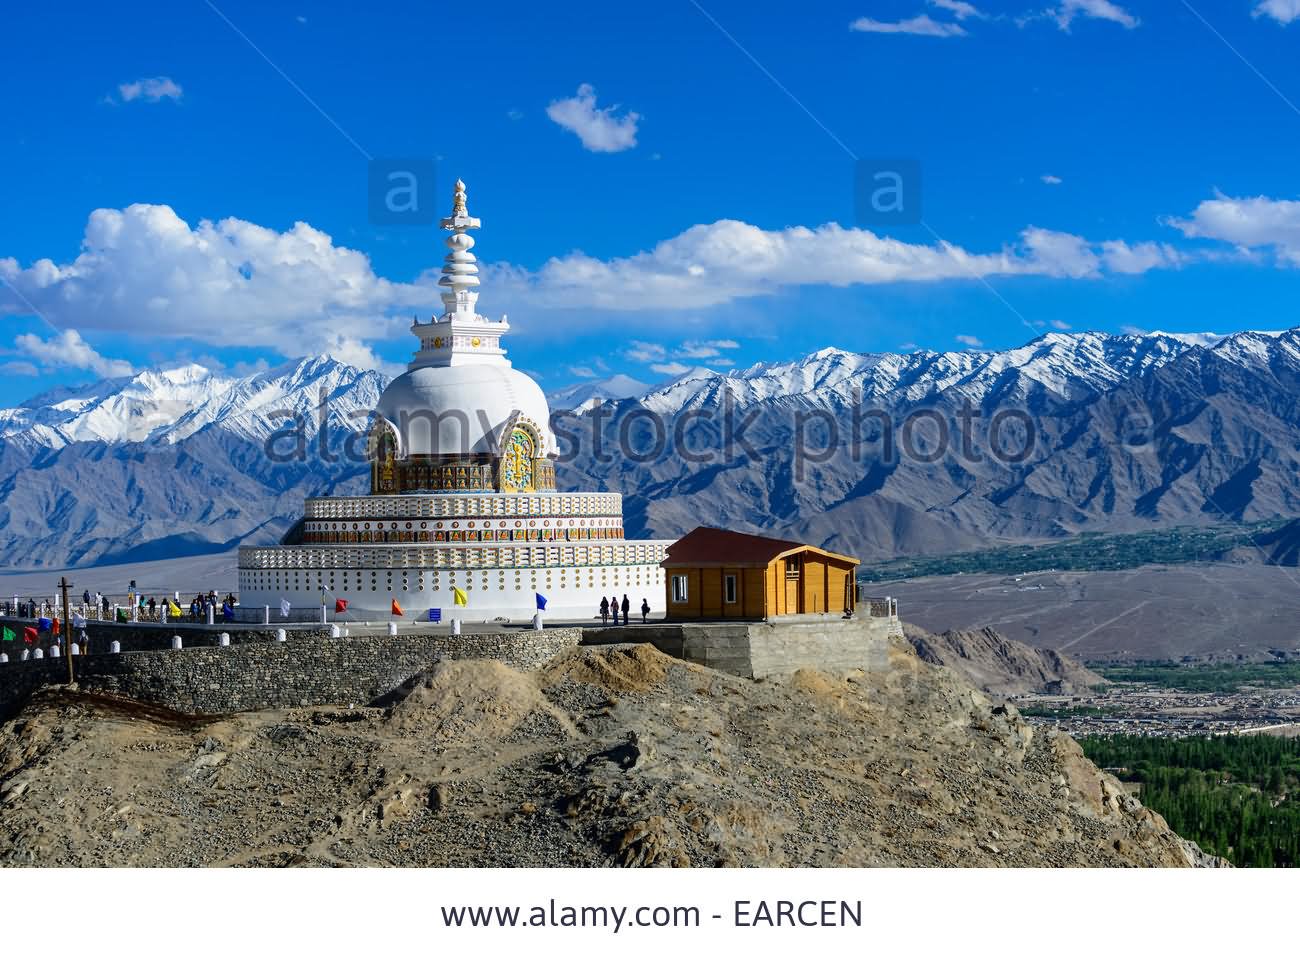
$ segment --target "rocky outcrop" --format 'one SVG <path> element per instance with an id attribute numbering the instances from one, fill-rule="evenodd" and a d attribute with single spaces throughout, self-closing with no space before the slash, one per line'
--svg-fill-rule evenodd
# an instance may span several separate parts
<path id="1" fill-rule="evenodd" d="M 964 631 L 951 630 L 937 635 L 909 625 L 905 629 L 906 636 L 920 658 L 930 663 L 953 669 L 986 692 L 998 695 L 1039 694 L 1076 694 L 1106 683 L 1104 679 L 1078 662 L 1053 650 L 1036 648 L 1005 637 L 992 628 Z"/>
<path id="2" fill-rule="evenodd" d="M 498 662 L 445 661 L 408 683 L 382 707 L 323 707 L 192 718 L 116 698 L 45 690 L 0 731 L 0 862 L 5 865 L 854 866 L 1185 866 L 1206 863 L 1201 855 L 1084 757 L 1072 739 L 1027 725 L 1012 706 L 996 704 L 958 675 L 924 662 L 898 637 L 886 647 L 887 667 L 835 675 L 803 670 L 788 679 L 751 681 L 679 661 L 643 645 L 571 649 L 537 672 L 521 673 Z"/>

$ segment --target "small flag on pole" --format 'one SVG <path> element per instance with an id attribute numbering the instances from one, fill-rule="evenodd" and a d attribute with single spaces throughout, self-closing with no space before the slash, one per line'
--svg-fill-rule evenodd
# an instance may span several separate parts
<path id="1" fill-rule="evenodd" d="M 280 610 L 281 616 L 285 618 L 289 617 L 291 606 L 291 602 L 286 598 L 282 598 L 280 602 Z"/>
<path id="2" fill-rule="evenodd" d="M 540 593 L 535 593 L 537 611 L 545 610 L 547 602 L 547 598 Z"/>
<path id="3" fill-rule="evenodd" d="M 403 611 L 398 601 L 394 598 L 391 602 L 391 614 L 395 616 L 403 616 Z"/>
<path id="4" fill-rule="evenodd" d="M 452 587 L 454 603 L 457 606 L 467 606 L 469 599 L 467 593 L 461 589 L 455 586 Z"/>
<path id="5" fill-rule="evenodd" d="M 51 631 L 53 627 L 53 623 L 51 619 L 47 617 L 39 617 L 37 625 L 37 629 L 42 632 Z"/>
<path id="6" fill-rule="evenodd" d="M 335 606 L 335 614 L 341 614 L 346 612 L 348 607 L 348 600 L 339 598 L 341 599 L 336 599 Z"/>
<path id="7" fill-rule="evenodd" d="M 38 633 L 35 627 L 25 626 L 23 630 L 23 636 L 25 644 L 35 644 L 38 639 Z"/>
<path id="8" fill-rule="evenodd" d="M 174 601 L 168 598 L 167 602 L 168 614 L 173 617 L 181 617 L 183 613 L 181 607 Z"/>
<path id="9" fill-rule="evenodd" d="M 16 634 L 12 629 L 7 626 L 3 628 L 3 641 L 8 642 L 13 642 L 16 638 Z"/>

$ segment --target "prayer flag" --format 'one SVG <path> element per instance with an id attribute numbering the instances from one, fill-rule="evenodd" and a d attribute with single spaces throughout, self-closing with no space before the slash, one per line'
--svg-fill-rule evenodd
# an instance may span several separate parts
<path id="1" fill-rule="evenodd" d="M 348 600 L 339 598 L 341 599 L 336 599 L 335 606 L 335 610 L 336 614 L 341 614 L 346 612 L 348 607 Z"/>
<path id="2" fill-rule="evenodd" d="M 457 606 L 467 606 L 469 599 L 466 592 L 457 587 L 452 587 L 454 603 Z"/>
<path id="3" fill-rule="evenodd" d="M 15 640 L 16 636 L 15 632 L 7 626 L 3 628 L 3 641 L 7 642 L 11 642 Z"/>
<path id="4" fill-rule="evenodd" d="M 41 616 L 38 620 L 37 625 L 37 630 L 42 632 L 51 631 L 53 627 L 53 623 L 50 618 Z"/>
<path id="5" fill-rule="evenodd" d="M 536 603 L 536 608 L 539 610 L 545 610 L 547 602 L 547 598 L 540 593 L 535 593 Z"/>
<path id="6" fill-rule="evenodd" d="M 27 644 L 35 644 L 38 639 L 38 634 L 36 628 L 29 626 L 25 626 L 23 632 L 24 642 Z"/>
<path id="7" fill-rule="evenodd" d="M 391 600 L 391 614 L 395 616 L 403 616 L 403 610 L 398 602 L 395 598 Z"/>

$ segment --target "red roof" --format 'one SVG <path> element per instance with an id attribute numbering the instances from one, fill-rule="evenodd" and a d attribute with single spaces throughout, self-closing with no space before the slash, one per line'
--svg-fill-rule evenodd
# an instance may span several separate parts
<path id="1" fill-rule="evenodd" d="M 705 526 L 701 526 L 684 536 L 666 549 L 667 558 L 660 564 L 665 567 L 709 565 L 752 566 L 765 566 L 780 555 L 807 548 L 829 556 L 834 554 L 803 543 L 781 540 Z M 850 561 L 857 562 L 847 556 L 834 556 Z"/>

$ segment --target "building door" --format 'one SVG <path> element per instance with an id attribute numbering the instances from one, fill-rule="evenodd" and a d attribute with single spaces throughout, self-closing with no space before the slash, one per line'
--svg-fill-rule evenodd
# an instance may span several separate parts
<path id="1" fill-rule="evenodd" d="M 788 557 L 785 561 L 784 579 L 785 593 L 785 613 L 790 614 L 796 614 L 804 612 L 801 603 L 802 594 L 801 583 L 801 567 L 800 556 L 796 555 Z"/>

